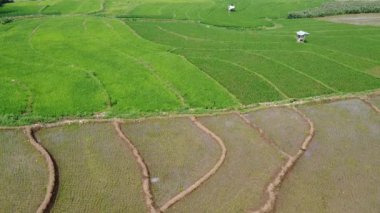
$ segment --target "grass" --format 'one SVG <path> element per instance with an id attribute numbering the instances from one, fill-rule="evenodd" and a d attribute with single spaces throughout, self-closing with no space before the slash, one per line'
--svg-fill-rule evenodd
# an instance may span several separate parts
<path id="1" fill-rule="evenodd" d="M 2 89 L 0 92 L 0 102 L 3 103 L 0 107 L 0 110 L 1 114 L 20 114 L 26 111 L 28 103 L 28 97 L 26 92 L 24 91 L 21 83 L 8 79 L 4 79 L 1 83 L 2 87 Z"/>
<path id="2" fill-rule="evenodd" d="M 141 183 L 141 178 L 138 166 L 133 157 L 130 151 L 121 139 L 117 137 L 116 132 L 111 124 L 89 124 L 84 126 L 77 125 L 73 125 L 48 129 L 38 132 L 37 135 L 42 144 L 52 155 L 57 163 L 59 174 L 59 184 L 58 195 L 54 205 L 53 211 L 91 212 L 100 211 L 116 212 L 122 210 L 130 212 L 141 212 L 145 211 L 145 207 Z"/>
<path id="3" fill-rule="evenodd" d="M 233 114 L 218 116 L 200 117 L 199 121 L 223 140 L 227 149 L 227 155 L 225 161 L 215 175 L 213 176 L 198 189 L 173 206 L 168 212 L 243 212 L 250 209 L 259 207 L 263 198 L 262 193 L 265 189 L 266 184 L 270 181 L 272 176 L 282 163 L 282 160 L 278 152 L 268 144 L 262 140 L 257 132 L 246 124 L 241 118 Z"/>
<path id="4" fill-rule="evenodd" d="M 35 150 L 21 130 L 0 130 L 0 169 L 1 167 L 0 184 L 1 191 L 0 200 L 0 208 L 2 212 L 35 212 L 44 198 L 46 191 L 46 186 L 48 182 L 48 173 L 46 163 L 44 159 L 37 150 Z"/>
<path id="5" fill-rule="evenodd" d="M 306 122 L 295 112 L 289 108 L 271 108 L 269 109 L 259 110 L 245 114 L 246 117 L 253 123 L 264 130 L 264 131 L 282 150 L 291 155 L 295 155 L 300 148 L 302 143 L 306 137 L 309 130 Z"/>
<path id="6" fill-rule="evenodd" d="M 0 41 L 2 49 L 0 68 L 1 80 L 7 89 L 0 96 L 0 124 L 5 125 L 17 125 L 59 119 L 63 117 L 88 117 L 101 113 L 109 117 L 139 117 L 151 114 L 178 112 L 211 111 L 217 109 L 229 109 L 246 105 L 290 99 L 299 99 L 322 95 L 366 91 L 380 88 L 380 80 L 377 70 L 380 65 L 378 35 L 379 29 L 375 27 L 340 24 L 311 19 L 290 20 L 286 18 L 288 12 L 316 7 L 328 1 L 264 0 L 254 1 L 240 0 L 236 2 L 237 12 L 226 13 L 227 1 L 199 0 L 190 2 L 167 0 L 159 2 L 148 0 L 137 0 L 131 1 L 109 0 L 63 1 L 59 0 L 37 1 L 22 0 L 0 6 L 0 17 L 11 18 L 12 22 L 0 25 Z M 308 43 L 301 45 L 295 42 L 294 33 L 300 29 L 310 32 Z M 24 86 L 14 86 L 7 81 L 12 79 Z M 15 94 L 15 98 L 6 98 L 7 94 Z"/>
<path id="7" fill-rule="evenodd" d="M 380 148 L 379 143 L 379 128 L 380 120 L 375 111 L 359 100 L 350 100 L 321 105 L 302 107 L 302 110 L 314 121 L 317 132 L 308 150 L 298 163 L 285 181 L 280 193 L 276 212 L 373 212 L 380 207 L 377 199 L 380 192 L 378 187 L 376 187 L 379 180 L 380 171 L 378 167 L 379 161 L 378 153 Z"/>
<path id="8" fill-rule="evenodd" d="M 214 166 L 220 155 L 221 151 L 216 142 L 209 136 L 200 130 L 187 118 L 178 118 L 174 119 L 147 120 L 143 122 L 134 122 L 126 123 L 123 127 L 124 131 L 140 152 L 150 171 L 151 178 L 158 178 L 158 182 L 152 184 L 152 190 L 156 202 L 160 207 L 171 198 L 187 188 L 210 170 Z"/>

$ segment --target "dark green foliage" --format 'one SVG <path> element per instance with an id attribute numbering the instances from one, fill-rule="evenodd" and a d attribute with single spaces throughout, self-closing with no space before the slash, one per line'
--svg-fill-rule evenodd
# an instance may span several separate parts
<path id="1" fill-rule="evenodd" d="M 13 20 L 13 19 L 9 17 L 4 17 L 6 18 L 1 18 L 0 21 L 1 24 L 7 24 L 12 22 Z"/>
<path id="2" fill-rule="evenodd" d="M 300 11 L 294 11 L 289 13 L 288 16 L 289 19 L 302 18 L 321 17 L 335 15 L 349 14 L 368 13 L 380 13 L 380 1 L 346 1 L 344 2 L 330 2 L 323 4 L 319 7 L 309 9 Z"/>

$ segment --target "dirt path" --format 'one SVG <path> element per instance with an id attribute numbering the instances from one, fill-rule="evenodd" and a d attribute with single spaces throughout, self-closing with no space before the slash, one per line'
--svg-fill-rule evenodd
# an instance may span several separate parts
<path id="1" fill-rule="evenodd" d="M 380 109 L 375 105 L 371 102 L 370 102 L 369 98 L 361 98 L 362 101 L 372 109 L 376 112 L 379 113 L 380 113 Z"/>
<path id="2" fill-rule="evenodd" d="M 262 129 L 259 127 L 254 123 L 249 120 L 243 115 L 237 112 L 236 114 L 248 125 L 259 133 L 261 138 L 266 142 L 276 149 L 279 153 L 289 159 L 292 157 L 291 155 L 283 150 L 268 136 L 266 134 L 263 129 Z"/>
<path id="3" fill-rule="evenodd" d="M 156 208 L 153 200 L 153 196 L 150 189 L 150 177 L 148 169 L 143 159 L 137 149 L 133 144 L 125 135 L 122 131 L 120 127 L 121 122 L 117 121 L 114 121 L 113 123 L 116 131 L 121 139 L 127 144 L 128 148 L 132 151 L 133 155 L 139 166 L 141 171 L 142 177 L 142 183 L 145 200 L 146 205 L 148 209 L 148 212 L 153 213 L 159 212 Z"/>
<path id="4" fill-rule="evenodd" d="M 34 125 L 36 126 L 30 126 L 25 128 L 25 133 L 27 136 L 30 142 L 43 156 L 44 157 L 48 167 L 48 172 L 49 174 L 47 187 L 45 197 L 43 201 L 38 208 L 36 212 L 38 213 L 49 212 L 49 208 L 51 208 L 52 204 L 53 198 L 57 191 L 55 191 L 56 187 L 55 188 L 56 180 L 56 167 L 54 166 L 54 162 L 51 156 L 38 142 L 36 138 L 34 133 L 42 127 L 38 125 Z"/>
<path id="5" fill-rule="evenodd" d="M 196 189 L 213 175 L 214 175 L 221 166 L 226 158 L 227 150 L 225 146 L 223 141 L 215 134 L 202 124 L 193 116 L 189 118 L 191 119 L 191 121 L 201 130 L 213 138 L 218 144 L 221 148 L 222 152 L 220 157 L 219 159 L 212 169 L 199 179 L 193 184 L 186 189 L 175 196 L 168 201 L 162 206 L 160 207 L 160 211 L 164 211 L 183 198 L 192 192 Z"/>
<path id="6" fill-rule="evenodd" d="M 313 122 L 301 111 L 295 107 L 291 108 L 300 115 L 305 121 L 308 124 L 309 128 L 309 132 L 307 136 L 304 140 L 298 152 L 293 157 L 292 155 L 283 167 L 282 167 L 280 171 L 273 180 L 267 187 L 266 192 L 268 194 L 268 198 L 265 202 L 258 210 L 252 211 L 254 213 L 262 213 L 273 212 L 278 193 L 280 187 L 283 181 L 286 177 L 286 176 L 294 166 L 307 149 L 315 133 L 315 130 Z"/>

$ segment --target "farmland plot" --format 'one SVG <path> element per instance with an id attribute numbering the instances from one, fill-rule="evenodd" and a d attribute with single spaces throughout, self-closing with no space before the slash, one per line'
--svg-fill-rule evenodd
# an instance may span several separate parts
<path id="1" fill-rule="evenodd" d="M 221 154 L 220 148 L 212 138 L 200 130 L 187 118 L 176 118 L 172 119 L 166 119 L 148 120 L 140 122 L 129 122 L 124 125 L 123 129 L 125 133 L 134 144 L 141 154 L 149 169 L 152 182 L 151 187 L 157 205 L 161 206 L 171 198 L 186 189 L 210 170 L 215 164 Z"/>
<path id="2" fill-rule="evenodd" d="M 281 156 L 268 144 L 262 140 L 257 132 L 248 125 L 237 115 L 233 114 L 211 117 L 200 117 L 199 121 L 223 140 L 227 149 L 227 156 L 224 162 L 216 174 L 207 181 L 199 188 L 172 207 L 168 212 L 243 212 L 249 209 L 257 208 L 265 197 L 264 193 L 265 185 L 270 181 L 272 176 L 282 163 Z"/>
<path id="3" fill-rule="evenodd" d="M 283 107 L 275 107 L 256 111 L 245 114 L 245 115 L 251 122 L 255 124 L 265 132 L 273 142 L 277 145 L 288 154 L 292 155 L 296 154 L 307 135 L 309 130 L 307 125 L 300 115 L 291 109 Z"/>
<path id="4" fill-rule="evenodd" d="M 63 211 L 80 212 L 96 212 L 100 211 L 115 212 L 121 211 L 136 212 L 142 212 L 146 210 L 144 203 L 140 174 L 137 164 L 132 156 L 131 152 L 120 138 L 118 138 L 115 129 L 109 124 L 89 124 L 81 126 L 73 125 L 42 130 L 36 134 L 38 138 L 44 147 L 51 153 L 57 164 L 59 173 L 59 179 L 58 194 L 54 206 L 53 211 L 59 212 Z"/>
<path id="5" fill-rule="evenodd" d="M 302 110 L 315 122 L 316 134 L 309 148 L 285 181 L 280 193 L 276 212 L 378 212 L 380 208 L 378 200 L 380 193 L 378 185 L 380 174 L 379 165 L 380 159 L 378 154 L 380 150 L 380 116 L 363 102 L 359 100 L 349 100 L 320 105 L 302 106 Z"/>
<path id="6" fill-rule="evenodd" d="M 380 96 L 373 96 L 369 101 L 374 104 L 374 105 L 380 109 Z"/>
<path id="7" fill-rule="evenodd" d="M 0 130 L 0 166 L 1 170 L 0 177 L 0 186 L 1 190 L 0 201 L 0 210 L 3 212 L 35 212 L 44 198 L 48 181 L 48 170 L 44 158 L 40 154 L 29 142 L 24 133 L 20 130 Z"/>

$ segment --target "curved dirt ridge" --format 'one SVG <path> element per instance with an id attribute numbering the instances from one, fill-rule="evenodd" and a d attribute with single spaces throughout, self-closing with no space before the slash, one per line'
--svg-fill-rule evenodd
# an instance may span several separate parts
<path id="1" fill-rule="evenodd" d="M 275 204 L 277 197 L 279 189 L 283 181 L 286 177 L 286 176 L 294 166 L 307 149 L 315 133 L 315 129 L 314 124 L 304 113 L 295 107 L 291 108 L 300 115 L 305 121 L 309 126 L 309 131 L 308 135 L 304 140 L 299 150 L 295 155 L 290 157 L 284 166 L 283 165 L 280 171 L 273 180 L 267 187 L 266 192 L 268 194 L 268 198 L 265 202 L 258 210 L 252 211 L 250 212 L 255 213 L 263 213 L 272 212 L 274 209 Z"/>
<path id="2" fill-rule="evenodd" d="M 257 131 L 262 139 L 273 147 L 282 155 L 288 158 L 289 158 L 293 157 L 288 153 L 283 150 L 271 139 L 267 135 L 262 128 L 261 128 L 254 123 L 249 120 L 243 115 L 239 113 L 237 113 L 240 118 L 248 125 L 252 128 Z"/>
<path id="3" fill-rule="evenodd" d="M 369 98 L 361 98 L 362 101 L 372 109 L 376 112 L 379 113 L 380 113 L 380 109 L 375 105 L 371 102 L 370 102 Z"/>
<path id="4" fill-rule="evenodd" d="M 39 213 L 48 212 L 49 208 L 49 207 L 52 203 L 52 198 L 55 193 L 54 188 L 55 190 L 56 176 L 54 163 L 52 158 L 45 148 L 40 144 L 38 142 L 34 134 L 35 132 L 41 128 L 41 126 L 37 125 L 34 126 L 26 127 L 25 132 L 28 138 L 30 143 L 34 146 L 36 150 L 38 150 L 45 159 L 46 163 L 47 163 L 49 176 L 48 177 L 48 182 L 45 197 L 44 199 L 38 208 L 36 212 Z"/>
<path id="5" fill-rule="evenodd" d="M 168 201 L 162 206 L 160 207 L 160 211 L 165 211 L 177 202 L 192 192 L 216 173 L 223 163 L 225 159 L 227 154 L 227 150 L 224 143 L 216 134 L 211 131 L 197 120 L 196 117 L 192 116 L 190 118 L 193 123 L 201 130 L 210 136 L 218 143 L 222 150 L 222 151 L 221 155 L 219 159 L 212 169 L 210 170 L 203 176 L 190 186 L 188 188 L 176 195 Z"/>
<path id="6" fill-rule="evenodd" d="M 123 132 L 120 127 L 121 122 L 117 121 L 114 121 L 113 124 L 120 138 L 127 144 L 129 148 L 132 152 L 134 157 L 140 168 L 142 177 L 142 184 L 144 195 L 146 207 L 148 208 L 148 212 L 153 213 L 159 212 L 156 208 L 150 188 L 150 178 L 149 171 L 143 159 L 137 149 L 134 145 L 126 136 Z"/>

